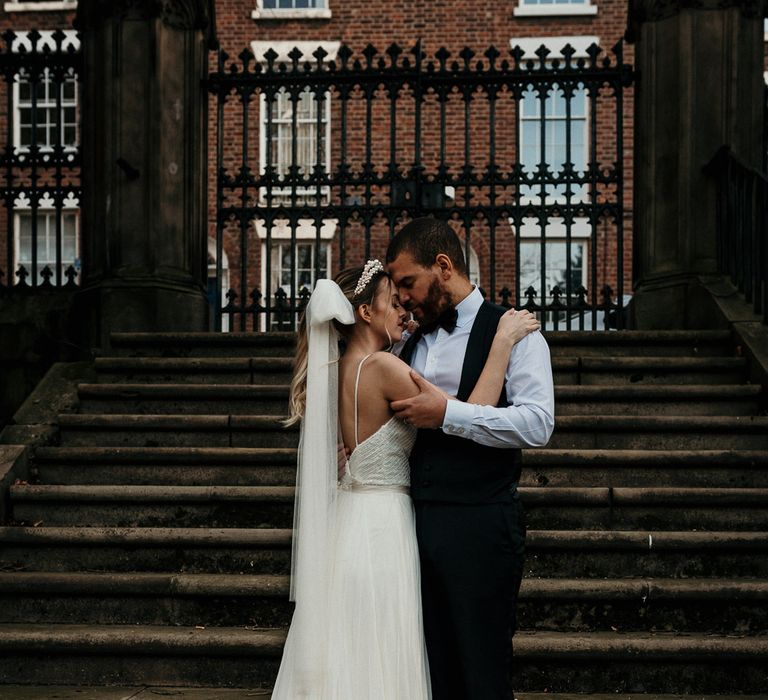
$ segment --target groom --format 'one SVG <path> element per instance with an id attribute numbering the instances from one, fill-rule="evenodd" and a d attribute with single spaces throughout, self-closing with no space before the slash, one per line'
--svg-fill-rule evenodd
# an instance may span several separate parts
<path id="1" fill-rule="evenodd" d="M 524 515 L 516 488 L 521 469 L 520 447 L 547 444 L 554 426 L 554 398 L 549 349 L 542 335 L 535 331 L 516 344 L 510 357 L 504 384 L 497 406 L 479 406 L 466 403 L 487 358 L 499 318 L 506 310 L 483 301 L 480 291 L 469 282 L 460 241 L 448 224 L 431 218 L 419 218 L 404 226 L 392 240 L 387 252 L 387 267 L 403 305 L 420 324 L 419 329 L 405 344 L 400 355 L 421 376 L 413 375 L 422 390 L 418 396 L 391 404 L 397 415 L 420 429 L 411 456 L 411 493 L 415 504 L 417 534 L 421 563 L 423 613 L 434 700 L 511 700 L 512 637 L 514 633 L 516 601 L 522 577 L 525 534 Z M 421 379 L 423 377 L 457 400 L 451 400 Z"/>

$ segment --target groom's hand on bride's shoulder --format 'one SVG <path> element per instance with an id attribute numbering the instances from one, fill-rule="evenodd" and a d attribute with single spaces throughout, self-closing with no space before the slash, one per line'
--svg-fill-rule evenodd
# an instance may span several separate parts
<path id="1" fill-rule="evenodd" d="M 418 428 L 440 428 L 443 423 L 446 411 L 447 401 L 451 397 L 443 391 L 422 377 L 416 372 L 411 370 L 410 375 L 419 390 L 419 394 L 407 399 L 392 401 L 390 405 L 391 410 L 402 420 Z"/>

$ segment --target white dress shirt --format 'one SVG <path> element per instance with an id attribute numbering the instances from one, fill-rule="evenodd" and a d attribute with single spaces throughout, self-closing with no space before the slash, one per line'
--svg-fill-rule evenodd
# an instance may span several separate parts
<path id="1" fill-rule="evenodd" d="M 511 448 L 543 446 L 548 442 L 554 427 L 554 393 L 549 348 L 542 334 L 538 330 L 526 336 L 513 347 L 505 375 L 505 384 L 508 407 L 482 406 L 455 400 L 448 401 L 442 429 L 445 434 L 463 436 L 480 444 L 501 448 Z M 456 327 L 451 334 L 439 327 L 419 340 L 412 356 L 411 367 L 423 377 L 454 397 L 458 392 L 466 349 L 473 323 L 483 301 L 480 291 L 476 288 L 455 307 L 458 314 Z"/>

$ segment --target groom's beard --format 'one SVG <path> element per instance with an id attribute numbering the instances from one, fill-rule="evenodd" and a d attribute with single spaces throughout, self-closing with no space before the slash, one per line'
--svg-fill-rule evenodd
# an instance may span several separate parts
<path id="1" fill-rule="evenodd" d="M 447 309 L 452 307 L 451 299 L 449 294 L 441 289 L 440 285 L 438 280 L 433 280 L 429 287 L 426 299 L 417 307 L 421 314 L 421 318 L 415 317 L 419 324 L 428 326 L 435 323 L 440 315 Z"/>

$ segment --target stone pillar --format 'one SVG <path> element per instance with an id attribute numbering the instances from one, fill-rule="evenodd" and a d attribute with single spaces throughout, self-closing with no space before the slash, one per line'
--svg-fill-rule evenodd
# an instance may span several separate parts
<path id="1" fill-rule="evenodd" d="M 646 329 L 707 328 L 711 322 L 708 297 L 700 282 L 701 277 L 716 273 L 715 182 L 702 171 L 721 146 L 728 144 L 737 157 L 759 169 L 762 163 L 763 21 L 766 0 L 634 0 L 630 5 L 628 38 L 635 44 L 637 79 L 636 85 L 634 213 L 634 327 Z"/>
<path id="2" fill-rule="evenodd" d="M 75 24 L 81 33 L 84 56 L 82 127 L 83 185 L 82 215 L 84 278 L 78 304 L 90 344 L 107 348 L 110 331 L 161 331 L 208 330 L 206 293 L 207 276 L 207 92 L 202 81 L 208 74 L 208 52 L 214 32 L 213 0 L 80 0 Z"/>

